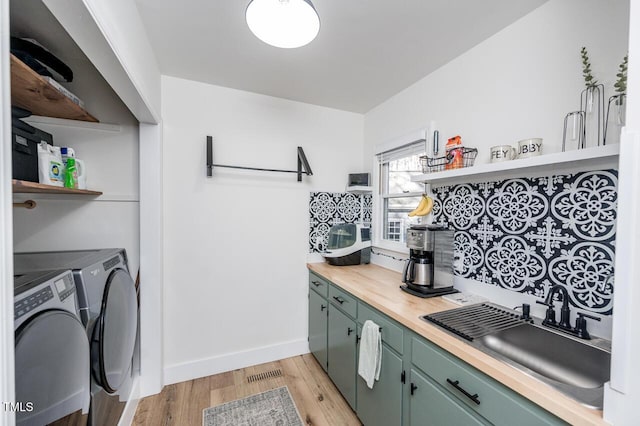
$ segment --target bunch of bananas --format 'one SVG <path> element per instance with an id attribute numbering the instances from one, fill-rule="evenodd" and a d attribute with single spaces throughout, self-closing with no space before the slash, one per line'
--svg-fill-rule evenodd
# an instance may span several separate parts
<path id="1" fill-rule="evenodd" d="M 434 202 L 432 198 L 424 194 L 423 194 L 419 204 L 415 209 L 408 214 L 409 217 L 418 216 L 424 216 L 430 213 L 433 207 Z"/>

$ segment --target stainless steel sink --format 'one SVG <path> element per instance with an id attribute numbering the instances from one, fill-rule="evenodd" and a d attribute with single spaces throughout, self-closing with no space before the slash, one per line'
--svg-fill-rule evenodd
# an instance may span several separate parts
<path id="1" fill-rule="evenodd" d="M 546 383 L 577 400 L 584 405 L 598 409 L 602 408 L 604 384 L 610 379 L 610 351 L 601 348 L 609 343 L 597 338 L 587 342 L 526 321 L 518 320 L 519 313 L 491 303 L 460 308 L 424 317 L 425 320 L 438 324 L 478 349 L 513 366 L 529 375 Z M 474 327 L 482 327 L 482 331 L 470 335 L 467 328 L 464 333 L 455 328 L 459 324 L 464 324 L 465 319 L 473 318 Z M 509 319 L 508 325 L 497 329 L 487 325 L 499 323 L 504 325 L 505 319 L 496 320 L 496 316 Z"/>
<path id="2" fill-rule="evenodd" d="M 573 386 L 583 388 L 598 388 L 609 380 L 610 360 L 610 354 L 602 350 L 546 330 L 534 325 L 526 324 L 488 335 L 478 339 L 477 343 L 529 369 L 550 379 Z"/>
<path id="3" fill-rule="evenodd" d="M 608 382 L 610 375 L 610 353 L 597 347 L 581 342 L 535 325 L 526 324 L 484 336 L 472 342 L 473 346 L 535 377 L 577 400 L 584 405 L 601 410 L 603 403 L 604 383 Z"/>

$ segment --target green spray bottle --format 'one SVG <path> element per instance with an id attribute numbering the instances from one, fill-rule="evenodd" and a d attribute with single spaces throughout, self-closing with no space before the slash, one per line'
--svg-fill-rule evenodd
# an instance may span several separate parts
<path id="1" fill-rule="evenodd" d="M 75 160 L 76 159 L 72 157 L 68 157 L 66 161 L 66 166 L 64 174 L 64 186 L 67 188 L 78 188 L 77 171 Z"/>

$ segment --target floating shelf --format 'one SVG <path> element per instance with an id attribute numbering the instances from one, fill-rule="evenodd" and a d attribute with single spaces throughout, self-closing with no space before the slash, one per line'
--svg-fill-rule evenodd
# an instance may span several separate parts
<path id="1" fill-rule="evenodd" d="M 374 187 L 370 186 L 347 186 L 345 190 L 347 192 L 358 194 L 362 194 L 371 193 Z"/>
<path id="2" fill-rule="evenodd" d="M 121 131 L 121 125 L 116 124 L 82 121 L 67 119 L 42 116 L 33 115 L 20 120 L 37 127 L 41 125 L 62 127 L 66 129 L 72 128 L 85 130 L 117 133 Z"/>
<path id="3" fill-rule="evenodd" d="M 33 182 L 17 180 L 12 180 L 13 193 L 30 193 L 53 194 L 67 194 L 80 195 L 97 196 L 102 195 L 102 192 L 89 190 L 74 189 L 54 186 Z"/>
<path id="4" fill-rule="evenodd" d="M 12 104 L 30 111 L 35 115 L 83 121 L 92 122 L 98 122 L 98 120 L 78 105 L 73 102 L 50 84 L 42 77 L 12 54 L 10 63 L 11 73 L 11 100 Z"/>
<path id="5" fill-rule="evenodd" d="M 465 168 L 430 173 L 413 176 L 411 181 L 432 184 L 437 184 L 486 181 L 515 177 L 537 176 L 551 172 L 562 173 L 575 171 L 594 170 L 605 168 L 617 168 L 619 151 L 619 144 L 602 146 L 543 155 L 524 159 L 519 159 L 497 163 L 481 164 Z"/>

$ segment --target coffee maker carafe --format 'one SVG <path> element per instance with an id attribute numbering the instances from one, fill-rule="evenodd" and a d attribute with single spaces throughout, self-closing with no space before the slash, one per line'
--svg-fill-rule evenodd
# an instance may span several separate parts
<path id="1" fill-rule="evenodd" d="M 406 261 L 403 273 L 403 281 L 406 285 L 400 286 L 403 290 L 420 297 L 432 297 L 459 292 L 453 288 L 453 245 L 454 231 L 438 225 L 413 225 L 407 230 L 406 241 L 407 246 L 410 250 L 410 258 Z"/>

